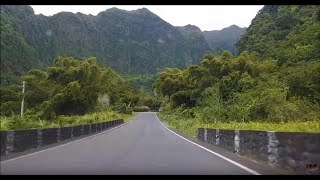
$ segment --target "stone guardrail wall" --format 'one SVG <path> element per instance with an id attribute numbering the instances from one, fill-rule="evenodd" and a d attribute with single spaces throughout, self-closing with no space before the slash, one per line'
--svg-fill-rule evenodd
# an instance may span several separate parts
<path id="1" fill-rule="evenodd" d="M 56 128 L 35 129 L 23 130 L 0 131 L 1 139 L 1 157 L 10 154 L 10 153 L 21 152 L 32 149 L 55 143 L 76 137 L 92 134 L 99 132 L 124 123 L 123 119 L 116 120 L 105 122 L 100 123 L 79 125 L 66 127 Z"/>
<path id="2" fill-rule="evenodd" d="M 263 162 L 267 163 L 271 166 L 291 170 L 300 174 L 311 174 L 314 172 L 308 172 L 308 167 L 316 167 L 319 169 L 315 173 L 319 174 L 320 166 L 320 133 L 285 132 L 261 131 L 237 130 L 228 130 L 214 129 L 198 128 L 198 140 L 215 145 L 238 154 L 244 156 Z"/>

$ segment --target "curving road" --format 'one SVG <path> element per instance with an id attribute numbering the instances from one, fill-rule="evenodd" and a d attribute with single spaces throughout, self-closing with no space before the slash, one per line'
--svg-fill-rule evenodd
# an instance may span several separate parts
<path id="1" fill-rule="evenodd" d="M 155 113 L 138 113 L 130 122 L 117 128 L 100 134 L 96 136 L 85 138 L 75 142 L 62 145 L 39 152 L 27 155 L 1 162 L 1 174 L 254 174 L 255 172 L 230 162 L 178 136 L 164 126 L 157 118 Z"/>

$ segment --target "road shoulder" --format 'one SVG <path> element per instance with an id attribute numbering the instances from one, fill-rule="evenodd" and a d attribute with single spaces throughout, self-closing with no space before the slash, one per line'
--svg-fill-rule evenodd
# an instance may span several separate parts
<path id="1" fill-rule="evenodd" d="M 178 130 L 171 127 L 156 114 L 159 120 L 168 128 L 177 134 L 197 144 L 206 148 L 223 156 L 229 159 L 249 168 L 263 175 L 294 175 L 295 173 L 291 171 L 279 169 L 280 168 L 272 167 L 270 166 L 246 157 L 241 156 L 237 154 L 226 150 L 220 147 L 218 147 L 208 143 L 200 141 L 197 139 L 183 133 Z"/>
<path id="2" fill-rule="evenodd" d="M 22 152 L 14 152 L 4 156 L 0 156 L 0 161 L 1 163 L 7 161 L 25 156 L 28 156 L 36 153 L 40 153 L 41 151 L 45 151 L 57 148 L 57 147 L 64 146 L 70 144 L 75 143 L 82 140 L 89 139 L 102 134 L 108 133 L 108 132 L 118 128 L 125 125 L 129 123 L 132 119 L 129 120 L 129 121 L 114 127 L 106 129 L 105 130 L 90 134 L 86 135 L 83 135 L 78 137 L 74 137 L 70 139 L 67 139 L 63 141 L 59 141 L 55 143 L 47 145 L 46 145 L 32 149 L 27 150 Z"/>

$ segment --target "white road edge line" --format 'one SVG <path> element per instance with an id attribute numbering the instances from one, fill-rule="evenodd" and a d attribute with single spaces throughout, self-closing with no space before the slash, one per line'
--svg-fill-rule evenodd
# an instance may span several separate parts
<path id="1" fill-rule="evenodd" d="M 179 137 L 199 147 L 225 160 L 229 162 L 246 171 L 252 174 L 257 175 L 261 175 L 261 174 L 251 169 L 236 162 L 221 155 L 206 148 L 198 144 L 183 137 L 173 131 L 164 125 L 158 117 L 156 113 L 155 115 L 156 117 L 162 125 L 163 126 L 168 130 Z"/>
<path id="2" fill-rule="evenodd" d="M 96 134 L 86 137 L 80 139 L 67 143 L 56 146 L 46 149 L 32 153 L 24 155 L 14 158 L 6 160 L 0 162 L 0 164 L 16 160 L 24 157 L 33 155 L 46 151 L 55 149 L 59 147 L 65 146 L 79 141 L 87 139 L 100 135 L 104 133 L 106 133 L 112 130 L 116 129 L 129 123 L 132 119 L 131 120 L 123 124 L 110 129 L 99 133 L 97 134 Z"/>

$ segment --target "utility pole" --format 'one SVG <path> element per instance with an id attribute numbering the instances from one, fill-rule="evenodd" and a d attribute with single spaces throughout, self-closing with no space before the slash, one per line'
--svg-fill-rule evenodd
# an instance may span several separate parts
<path id="1" fill-rule="evenodd" d="M 23 119 L 24 104 L 25 90 L 25 81 L 23 81 L 22 93 L 23 99 L 22 97 L 21 108 L 21 119 Z"/>

